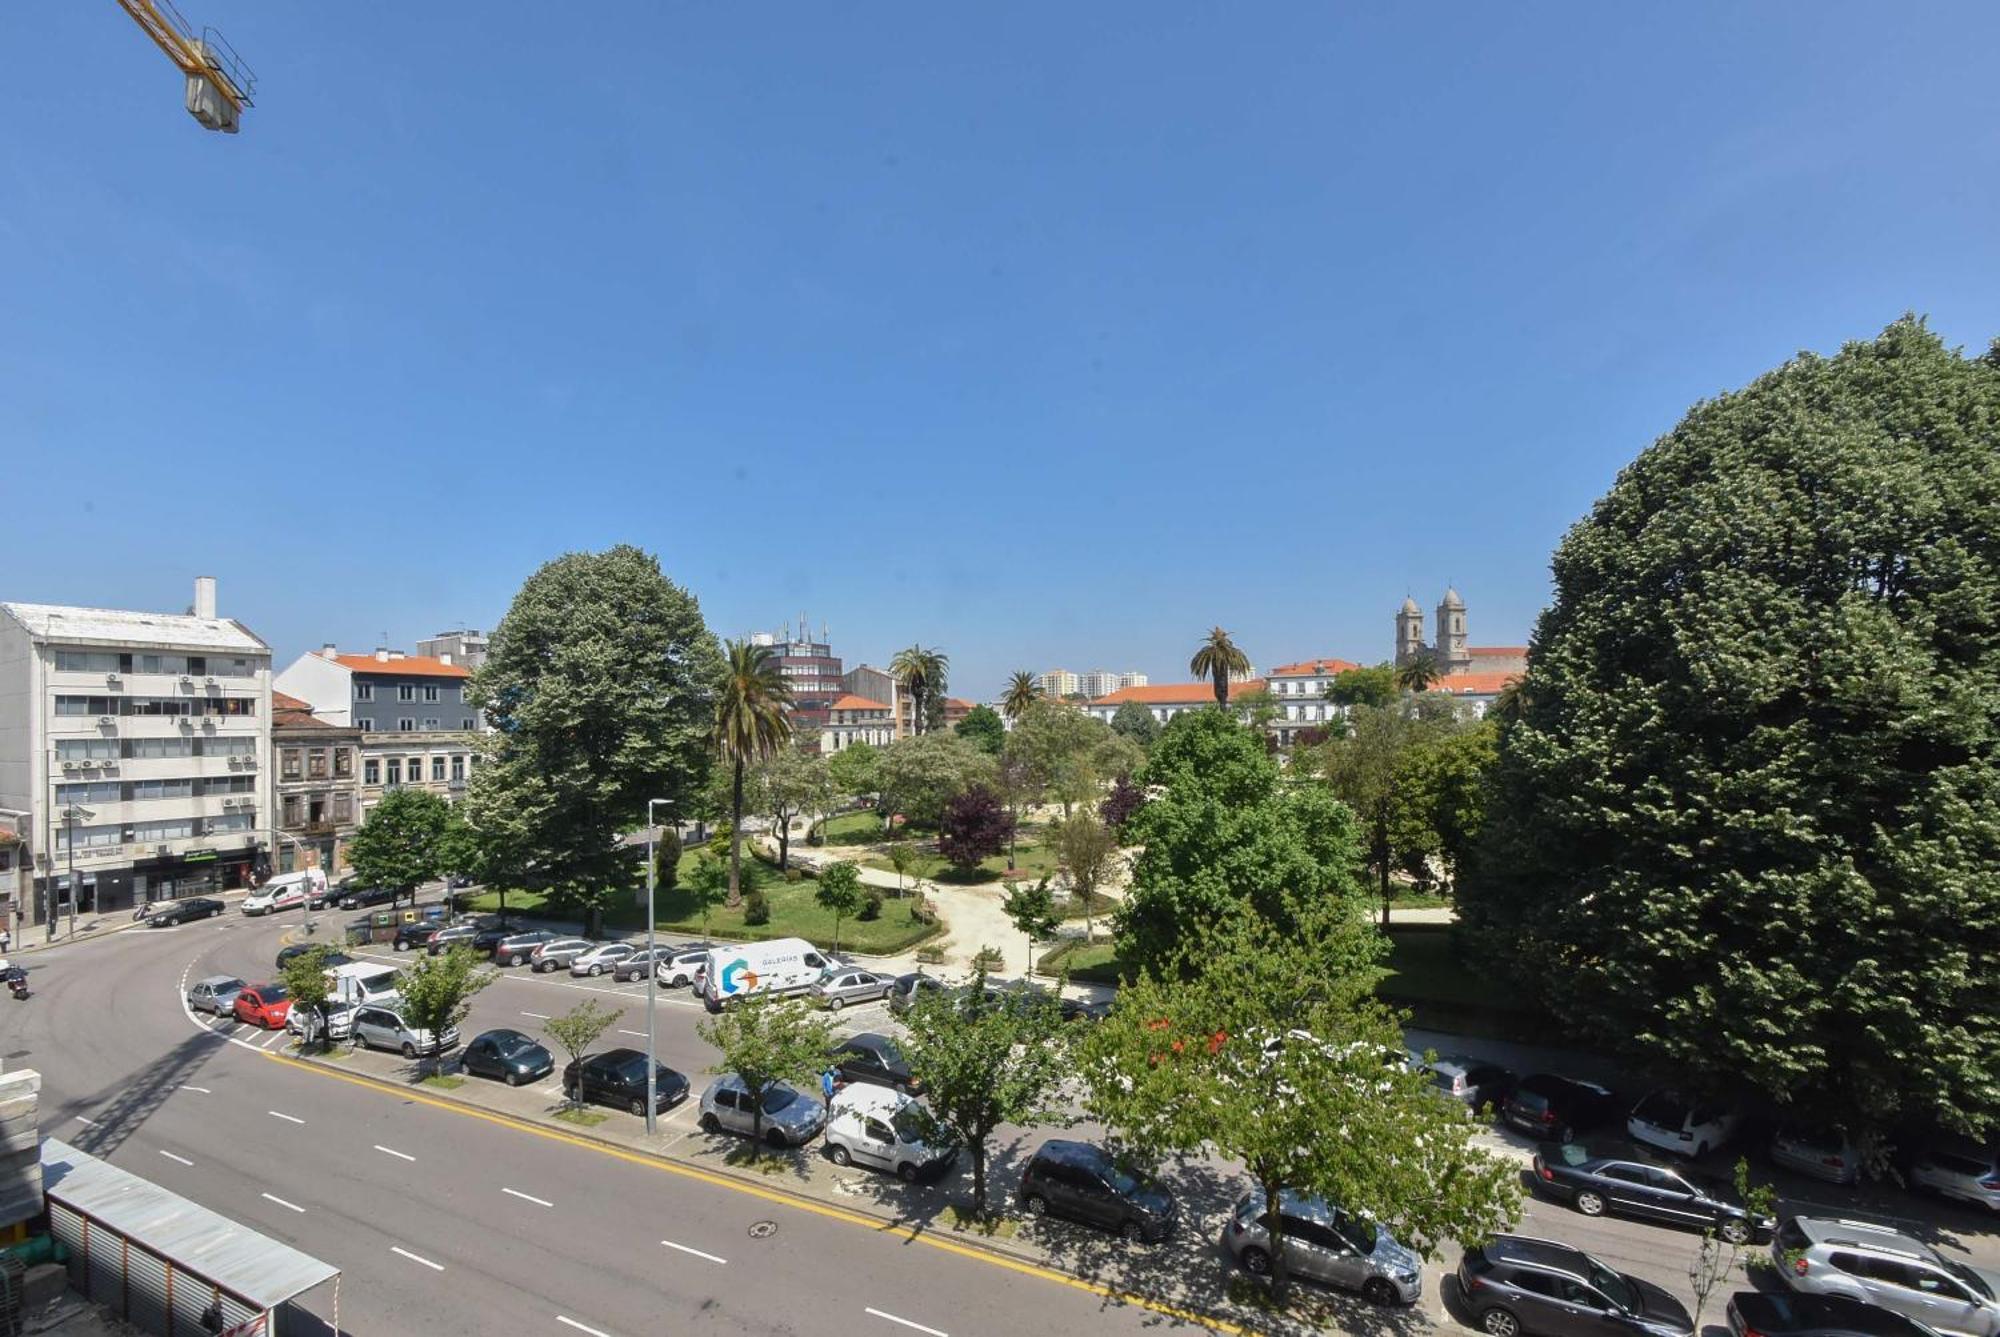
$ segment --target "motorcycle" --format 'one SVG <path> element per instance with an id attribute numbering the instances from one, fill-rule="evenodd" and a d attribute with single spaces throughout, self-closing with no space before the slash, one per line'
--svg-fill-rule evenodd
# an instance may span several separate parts
<path id="1" fill-rule="evenodd" d="M 25 969 L 14 966 L 7 966 L 0 970 L 0 980 L 4 980 L 14 999 L 18 1001 L 26 1000 L 31 994 Z"/>

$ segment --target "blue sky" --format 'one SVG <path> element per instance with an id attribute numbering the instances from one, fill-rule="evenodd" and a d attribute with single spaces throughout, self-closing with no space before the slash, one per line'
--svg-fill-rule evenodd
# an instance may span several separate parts
<path id="1" fill-rule="evenodd" d="M 1466 595 L 1475 644 L 1521 641 L 1546 597 L 1549 552 L 1623 465 L 1697 399 L 1740 384 L 1800 349 L 1830 350 L 1913 309 L 1971 350 L 2000 334 L 2000 133 L 1991 63 L 2000 5 L 1067 6 L 349 5 L 180 0 L 192 20 L 218 25 L 260 73 L 259 103 L 236 138 L 202 132 L 181 109 L 178 75 L 111 1 L 29 0 L 11 7 L 10 123 L 0 146 L 0 458 L 10 503 L 0 538 L 0 597 L 171 609 L 198 572 L 221 577 L 223 605 L 290 656 L 325 639 L 356 648 L 499 620 L 521 579 L 554 553 L 630 541 L 656 551 L 725 635 L 809 613 L 853 663 L 919 640 L 950 652 L 959 694 L 988 696 L 1013 667 L 1135 668 L 1174 678 L 1211 622 L 1228 626 L 1260 666 L 1321 654 L 1383 658 L 1405 592 L 1429 609 L 1449 579 Z"/>

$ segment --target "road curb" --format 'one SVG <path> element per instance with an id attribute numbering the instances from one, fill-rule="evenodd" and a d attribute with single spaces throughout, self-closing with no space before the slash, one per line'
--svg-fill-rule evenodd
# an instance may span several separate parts
<path id="1" fill-rule="evenodd" d="M 145 919 L 107 920 L 101 915 L 93 926 L 70 935 L 60 936 L 53 940 L 21 941 L 10 946 L 6 955 L 13 957 L 104 939 L 129 930 L 149 926 Z M 245 890 L 218 892 L 214 898 L 236 905 L 249 893 Z M 42 927 L 36 924 L 23 924 L 23 934 Z"/>

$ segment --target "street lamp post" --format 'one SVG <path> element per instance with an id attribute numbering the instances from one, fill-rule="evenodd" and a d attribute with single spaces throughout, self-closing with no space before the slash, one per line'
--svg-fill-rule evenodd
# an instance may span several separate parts
<path id="1" fill-rule="evenodd" d="M 673 799 L 648 799 L 647 808 L 647 904 L 646 925 L 647 997 L 646 1014 L 646 1131 L 649 1136 L 657 1135 L 656 1090 L 657 1083 L 656 1044 L 656 999 L 659 987 L 655 955 L 656 827 L 654 808 L 661 803 L 672 807 Z"/>
<path id="2" fill-rule="evenodd" d="M 68 919 L 68 936 L 73 939 L 75 935 L 75 911 L 78 889 L 75 867 L 76 822 L 80 814 L 86 820 L 95 814 L 90 810 L 83 809 L 72 803 L 64 808 L 64 815 L 68 828 L 67 850 L 68 862 L 67 891 Z M 51 913 L 51 931 L 55 918 Z"/>

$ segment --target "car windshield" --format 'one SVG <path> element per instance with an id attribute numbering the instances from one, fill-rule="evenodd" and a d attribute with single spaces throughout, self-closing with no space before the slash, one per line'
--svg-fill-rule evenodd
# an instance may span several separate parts
<path id="1" fill-rule="evenodd" d="M 1538 1113 L 1549 1107 L 1549 1098 L 1544 1092 L 1527 1086 L 1524 1086 L 1515 1093 L 1514 1103 L 1528 1111 Z"/>
<path id="2" fill-rule="evenodd" d="M 268 1004 L 285 1001 L 289 995 L 282 986 L 271 985 L 260 988 L 256 991 L 264 1003 Z"/>
<path id="3" fill-rule="evenodd" d="M 215 982 L 212 987 L 215 992 L 240 991 L 246 987 L 245 980 L 231 978 Z"/>
<path id="4" fill-rule="evenodd" d="M 922 1143 L 930 1129 L 929 1122 L 916 1106 L 906 1105 L 896 1113 L 890 1121 L 900 1138 L 907 1142 Z"/>
<path id="5" fill-rule="evenodd" d="M 1643 1304 L 1637 1291 L 1622 1274 L 1616 1272 L 1591 1259 L 1589 1263 L 1591 1283 L 1622 1309 L 1634 1313 L 1643 1312 Z"/>
<path id="6" fill-rule="evenodd" d="M 893 1067 L 902 1064 L 902 1056 L 898 1047 L 893 1040 L 884 1038 L 875 1043 L 874 1048 L 885 1065 Z"/>
<path id="7" fill-rule="evenodd" d="M 1153 1181 L 1143 1173 L 1127 1169 L 1113 1162 L 1105 1166 L 1106 1176 L 1116 1192 L 1124 1196 L 1132 1196 L 1151 1186 Z"/>
<path id="8" fill-rule="evenodd" d="M 790 1088 L 778 1087 L 767 1090 L 764 1101 L 764 1109 L 766 1114 L 775 1114 L 793 1105 L 798 1099 L 798 1093 Z"/>
<path id="9" fill-rule="evenodd" d="M 1635 1116 L 1655 1126 L 1671 1129 L 1679 1129 L 1686 1124 L 1688 1117 L 1688 1106 L 1676 1096 L 1663 1092 L 1655 1092 L 1643 1098 L 1633 1112 Z"/>
<path id="10" fill-rule="evenodd" d="M 1942 1264 L 1953 1276 L 1963 1283 L 1977 1295 L 1988 1300 L 1994 1299 L 1994 1292 L 1983 1277 L 1969 1267 L 1952 1259 L 1940 1257 Z"/>
<path id="11" fill-rule="evenodd" d="M 1357 1219 L 1343 1212 L 1335 1213 L 1334 1229 L 1364 1256 L 1373 1253 L 1380 1235 L 1380 1228 L 1374 1223 Z"/>

